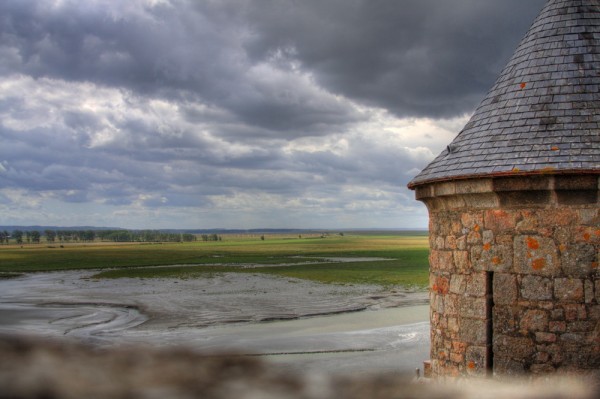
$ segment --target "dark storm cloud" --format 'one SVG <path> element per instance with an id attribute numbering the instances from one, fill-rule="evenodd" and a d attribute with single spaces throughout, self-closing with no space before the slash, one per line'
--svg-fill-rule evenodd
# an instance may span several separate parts
<path id="1" fill-rule="evenodd" d="M 81 224 L 90 224 L 93 211 L 102 224 L 117 225 L 121 222 L 148 228 L 148 219 L 160 226 L 206 227 L 207 221 L 190 217 L 197 214 L 214 221 L 213 226 L 290 227 L 393 224 L 398 215 L 426 217 L 425 209 L 416 204 L 404 185 L 457 133 L 490 86 L 544 1 L 490 0 L 122 0 L 6 0 L 0 2 L 0 213 L 40 223 L 38 216 L 46 212 L 58 223 L 79 208 Z"/>
<path id="2" fill-rule="evenodd" d="M 118 7 L 119 1 L 100 4 L 93 2 L 66 1 L 53 6 L 51 2 L 7 1 L 0 4 L 2 53 L 7 55 L 0 63 L 0 70 L 3 74 L 24 73 L 34 77 L 47 77 L 90 82 L 128 89 L 142 95 L 159 95 L 170 98 L 198 100 L 229 110 L 232 118 L 247 124 L 289 134 L 322 134 L 325 127 L 333 125 L 343 125 L 360 119 L 360 115 L 346 102 L 306 87 L 306 78 L 299 73 L 281 73 L 265 64 L 251 63 L 242 47 L 245 35 L 244 24 L 225 4 L 204 2 L 192 7 L 183 1 L 142 7 L 132 12 L 126 6 Z"/>
<path id="3" fill-rule="evenodd" d="M 114 2 L 103 3 L 71 1 L 60 2 L 4 1 L 0 4 L 0 34 L 5 56 L 0 64 L 2 73 L 25 73 L 35 77 L 45 76 L 86 81 L 128 88 L 137 92 L 196 98 L 228 110 L 242 122 L 276 131 L 301 131 L 305 134 L 316 134 L 327 128 L 355 121 L 361 116 L 345 103 L 307 90 L 304 78 L 297 73 L 309 73 L 323 88 L 355 100 L 382 107 L 402 116 L 448 116 L 471 111 L 489 87 L 544 1 L 494 0 L 356 0 L 300 1 L 290 0 L 187 2 L 181 0 L 133 9 Z M 282 71 L 300 68 L 295 75 L 269 70 L 269 64 Z"/>
<path id="4" fill-rule="evenodd" d="M 491 85 L 545 0 L 505 0 L 501 1 L 485 0 L 363 0 L 295 1 L 265 0 L 260 8 L 248 7 L 249 18 L 254 24 L 256 35 L 247 47 L 256 60 L 280 51 L 290 54 L 315 75 L 319 83 L 333 91 L 357 100 L 382 107 L 401 116 L 448 116 L 471 111 Z"/>

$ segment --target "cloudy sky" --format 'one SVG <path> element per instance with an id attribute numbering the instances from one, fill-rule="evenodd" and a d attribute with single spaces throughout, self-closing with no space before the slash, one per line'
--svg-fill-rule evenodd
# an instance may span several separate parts
<path id="1" fill-rule="evenodd" d="M 546 0 L 10 0 L 0 1 L 0 224 L 87 225 L 133 228 L 426 228 L 427 211 L 405 184 L 452 140 L 478 105 Z"/>

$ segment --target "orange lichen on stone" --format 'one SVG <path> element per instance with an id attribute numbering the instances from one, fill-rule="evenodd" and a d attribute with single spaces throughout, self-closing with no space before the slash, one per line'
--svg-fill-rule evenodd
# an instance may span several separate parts
<path id="1" fill-rule="evenodd" d="M 599 263 L 597 262 L 592 262 L 591 267 L 594 269 L 598 269 L 599 265 Z"/>
<path id="2" fill-rule="evenodd" d="M 529 249 L 536 250 L 539 248 L 539 243 L 536 239 L 531 237 L 527 237 L 527 245 Z"/>
<path id="3" fill-rule="evenodd" d="M 497 265 L 501 263 L 501 259 L 497 256 L 496 256 L 492 258 L 492 263 L 495 265 Z"/>
<path id="4" fill-rule="evenodd" d="M 449 290 L 449 280 L 446 278 L 442 277 L 438 277 L 432 287 L 433 291 L 439 294 L 447 294 Z"/>
<path id="5" fill-rule="evenodd" d="M 560 149 L 560 148 L 556 146 L 552 146 L 551 149 L 553 151 L 559 151 Z"/>
<path id="6" fill-rule="evenodd" d="M 480 226 L 477 224 L 475 224 L 475 226 L 473 228 L 474 231 L 477 232 L 480 230 Z"/>
<path id="7" fill-rule="evenodd" d="M 543 168 L 539 171 L 543 174 L 546 174 L 555 172 L 556 168 L 554 167 L 546 167 L 544 168 Z"/>
<path id="8" fill-rule="evenodd" d="M 583 234 L 583 237 L 585 241 L 589 241 L 591 238 L 591 234 L 587 232 Z"/>
<path id="9" fill-rule="evenodd" d="M 470 361 L 467 366 L 468 368 L 472 370 L 476 368 L 476 365 L 474 361 Z"/>
<path id="10" fill-rule="evenodd" d="M 563 244 L 561 244 L 559 245 L 559 249 L 561 252 L 565 252 L 567 250 L 567 246 Z"/>
<path id="11" fill-rule="evenodd" d="M 532 261 L 532 268 L 537 271 L 544 269 L 546 265 L 546 263 L 545 259 L 541 258 L 539 258 Z"/>
<path id="12" fill-rule="evenodd" d="M 521 89 L 525 89 L 527 85 L 527 84 L 526 82 L 522 82 L 521 84 L 520 82 L 520 87 Z"/>
<path id="13" fill-rule="evenodd" d="M 491 244 L 489 243 L 485 243 L 483 246 L 483 250 L 488 251 L 491 249 Z"/>

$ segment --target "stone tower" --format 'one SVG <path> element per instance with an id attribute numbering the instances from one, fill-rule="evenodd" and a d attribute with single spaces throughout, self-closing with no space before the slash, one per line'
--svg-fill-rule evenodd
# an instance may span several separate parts
<path id="1" fill-rule="evenodd" d="M 465 127 L 450 145 L 408 185 L 416 191 L 416 198 L 426 204 L 430 217 L 431 366 L 433 375 L 504 375 L 575 370 L 600 372 L 600 0 L 549 0 L 535 21 L 495 84 Z"/>

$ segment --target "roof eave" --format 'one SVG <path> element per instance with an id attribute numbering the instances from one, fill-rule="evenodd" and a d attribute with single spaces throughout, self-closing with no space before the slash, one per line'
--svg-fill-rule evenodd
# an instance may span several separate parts
<path id="1" fill-rule="evenodd" d="M 459 175 L 440 178 L 428 179 L 421 181 L 412 181 L 407 186 L 409 189 L 414 190 L 419 186 L 458 180 L 479 179 L 509 177 L 523 177 L 530 176 L 553 175 L 566 175 L 570 174 L 585 175 L 593 174 L 600 175 L 600 169 L 566 169 L 560 170 L 552 168 L 545 168 L 545 169 L 529 171 L 519 171 L 517 172 L 513 171 L 497 172 L 481 174 L 473 174 Z"/>

